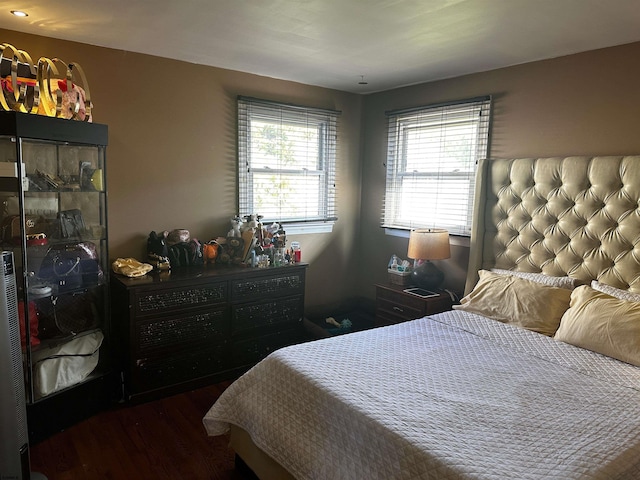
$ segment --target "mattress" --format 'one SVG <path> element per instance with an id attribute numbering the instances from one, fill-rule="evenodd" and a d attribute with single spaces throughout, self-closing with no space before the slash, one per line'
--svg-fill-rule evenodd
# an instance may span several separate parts
<path id="1" fill-rule="evenodd" d="M 452 311 L 405 323 L 283 348 L 271 354 L 231 385 L 202 419 L 209 435 L 225 434 L 233 423 L 249 433 L 254 443 L 298 479 L 640 479 L 640 368 L 521 329 L 463 311 Z"/>

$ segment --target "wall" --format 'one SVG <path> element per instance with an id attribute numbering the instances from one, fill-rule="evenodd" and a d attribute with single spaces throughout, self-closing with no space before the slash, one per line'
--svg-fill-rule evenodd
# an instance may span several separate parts
<path id="1" fill-rule="evenodd" d="M 497 157 L 640 153 L 640 136 L 637 132 L 640 109 L 640 90 L 637 86 L 640 70 L 640 42 L 363 96 L 253 75 L 14 32 L 0 29 L 0 40 L 25 50 L 35 58 L 43 55 L 80 63 L 87 73 L 95 106 L 95 121 L 110 125 L 110 142 L 108 153 L 110 255 L 144 257 L 146 237 L 150 231 L 185 227 L 202 240 L 225 234 L 236 207 L 236 159 L 235 96 L 241 94 L 294 103 L 340 110 L 338 221 L 332 234 L 299 236 L 305 261 L 310 262 L 307 305 L 323 305 L 358 295 L 373 299 L 375 282 L 386 281 L 386 263 L 393 252 L 405 258 L 408 239 L 386 236 L 379 225 L 384 192 L 386 141 L 385 111 L 489 94 L 494 98 L 491 155 Z M 469 248 L 453 244 L 451 259 L 437 262 L 447 275 L 445 287 L 463 290 Z"/>
<path id="2" fill-rule="evenodd" d="M 360 130 L 362 96 L 243 73 L 21 33 L 0 29 L 0 40 L 26 51 L 35 59 L 44 56 L 79 63 L 87 75 L 94 107 L 94 121 L 109 125 L 109 145 L 107 153 L 108 209 L 110 256 L 146 258 L 146 240 L 150 231 L 185 227 L 195 237 L 205 241 L 227 233 L 230 219 L 236 214 L 236 96 L 240 94 L 308 106 L 340 110 L 338 149 L 338 220 L 332 234 L 290 236 L 288 240 L 299 240 L 302 246 L 304 261 L 309 262 L 307 289 L 307 305 L 320 305 L 355 295 L 357 273 L 353 256 L 359 226 L 360 190 Z"/>
<path id="3" fill-rule="evenodd" d="M 640 116 L 640 91 L 637 80 L 640 76 L 640 43 L 625 45 L 532 63 L 369 95 L 366 99 L 363 114 L 363 158 L 361 232 L 360 269 L 360 294 L 372 298 L 374 294 L 373 283 L 386 280 L 386 265 L 393 252 L 406 259 L 408 240 L 385 235 L 379 226 L 385 185 L 386 125 L 385 111 L 489 94 L 493 96 L 493 113 L 491 156 L 497 158 L 576 155 L 619 155 L 640 153 L 640 136 L 637 129 Z M 463 290 L 468 258 L 468 247 L 453 245 L 451 259 L 436 262 L 446 275 L 445 286 L 459 291 Z"/>

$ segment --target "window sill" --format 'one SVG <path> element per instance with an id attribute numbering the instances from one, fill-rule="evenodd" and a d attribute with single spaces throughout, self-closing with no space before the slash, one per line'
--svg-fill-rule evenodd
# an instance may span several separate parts
<path id="1" fill-rule="evenodd" d="M 327 233 L 331 233 L 333 229 L 333 222 L 321 222 L 317 223 L 284 223 L 283 227 L 287 235 L 299 235 L 308 234 Z"/>
<path id="2" fill-rule="evenodd" d="M 460 246 L 465 247 L 470 247 L 470 237 L 464 236 L 454 235 L 450 234 L 449 237 L 450 241 L 450 245 Z M 397 229 L 391 228 L 385 228 L 385 234 L 390 236 L 394 236 L 408 239 L 410 235 L 410 230 Z"/>

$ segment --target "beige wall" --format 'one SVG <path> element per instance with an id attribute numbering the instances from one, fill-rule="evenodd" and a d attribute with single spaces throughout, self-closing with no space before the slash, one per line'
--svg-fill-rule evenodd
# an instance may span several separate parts
<path id="1" fill-rule="evenodd" d="M 0 29 L 0 39 L 30 53 L 33 57 L 48 56 L 81 63 L 88 76 L 95 107 L 95 121 L 110 125 L 110 143 L 108 151 L 109 231 L 111 257 L 126 256 L 144 257 L 147 234 L 152 230 L 188 228 L 194 236 L 205 240 L 225 233 L 236 208 L 236 154 L 235 97 L 240 94 L 305 105 L 341 110 L 339 145 L 338 221 L 332 234 L 306 235 L 294 239 L 302 243 L 304 260 L 310 262 L 306 303 L 311 306 L 337 302 L 355 295 L 374 298 L 373 282 L 386 280 L 386 264 L 392 253 L 406 257 L 407 239 L 386 236 L 379 225 L 384 189 L 386 138 L 385 111 L 488 94 L 494 98 L 491 152 L 493 157 L 640 153 L 640 88 L 636 85 L 640 74 L 640 43 L 605 49 L 363 96 L 226 70 L 24 34 Z M 438 263 L 447 275 L 446 286 L 459 290 L 463 288 L 469 248 L 452 246 L 452 258 Z"/>
<path id="2" fill-rule="evenodd" d="M 613 154 L 640 154 L 640 88 L 637 83 L 640 76 L 640 42 L 627 45 L 563 57 L 370 95 L 366 99 L 363 114 L 363 159 L 361 231 L 362 241 L 360 278 L 361 294 L 373 298 L 373 282 L 386 280 L 386 263 L 393 252 L 406 259 L 407 239 L 386 236 L 379 225 L 384 190 L 386 131 L 384 111 L 490 94 L 494 101 L 491 148 L 491 157 L 506 157 Z M 463 290 L 469 248 L 452 246 L 452 259 L 437 262 L 447 277 L 446 287 Z"/>
<path id="3" fill-rule="evenodd" d="M 357 273 L 353 256 L 359 223 L 360 193 L 360 148 L 361 96 L 317 87 L 133 53 L 40 37 L 0 29 L 0 40 L 26 51 L 35 59 L 44 56 L 79 63 L 86 72 L 94 105 L 94 121 L 109 125 L 109 145 L 107 153 L 108 210 L 110 257 L 132 256 L 143 260 L 146 255 L 146 240 L 150 231 L 178 228 L 190 229 L 191 235 L 205 241 L 227 233 L 230 227 L 229 219 L 236 214 L 236 96 L 240 94 L 308 106 L 340 110 L 338 148 L 338 221 L 332 233 L 288 237 L 301 242 L 304 261 L 309 262 L 307 289 L 307 305 L 328 303 L 355 295 Z"/>

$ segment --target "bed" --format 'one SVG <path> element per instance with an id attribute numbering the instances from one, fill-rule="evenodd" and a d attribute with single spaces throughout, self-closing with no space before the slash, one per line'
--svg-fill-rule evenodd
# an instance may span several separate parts
<path id="1" fill-rule="evenodd" d="M 279 349 L 234 382 L 202 419 L 209 435 L 231 434 L 231 446 L 260 479 L 640 479 L 640 267 L 640 156 L 506 159 L 487 160 L 479 163 L 468 282 L 462 303 L 456 310 L 395 325 Z"/>

